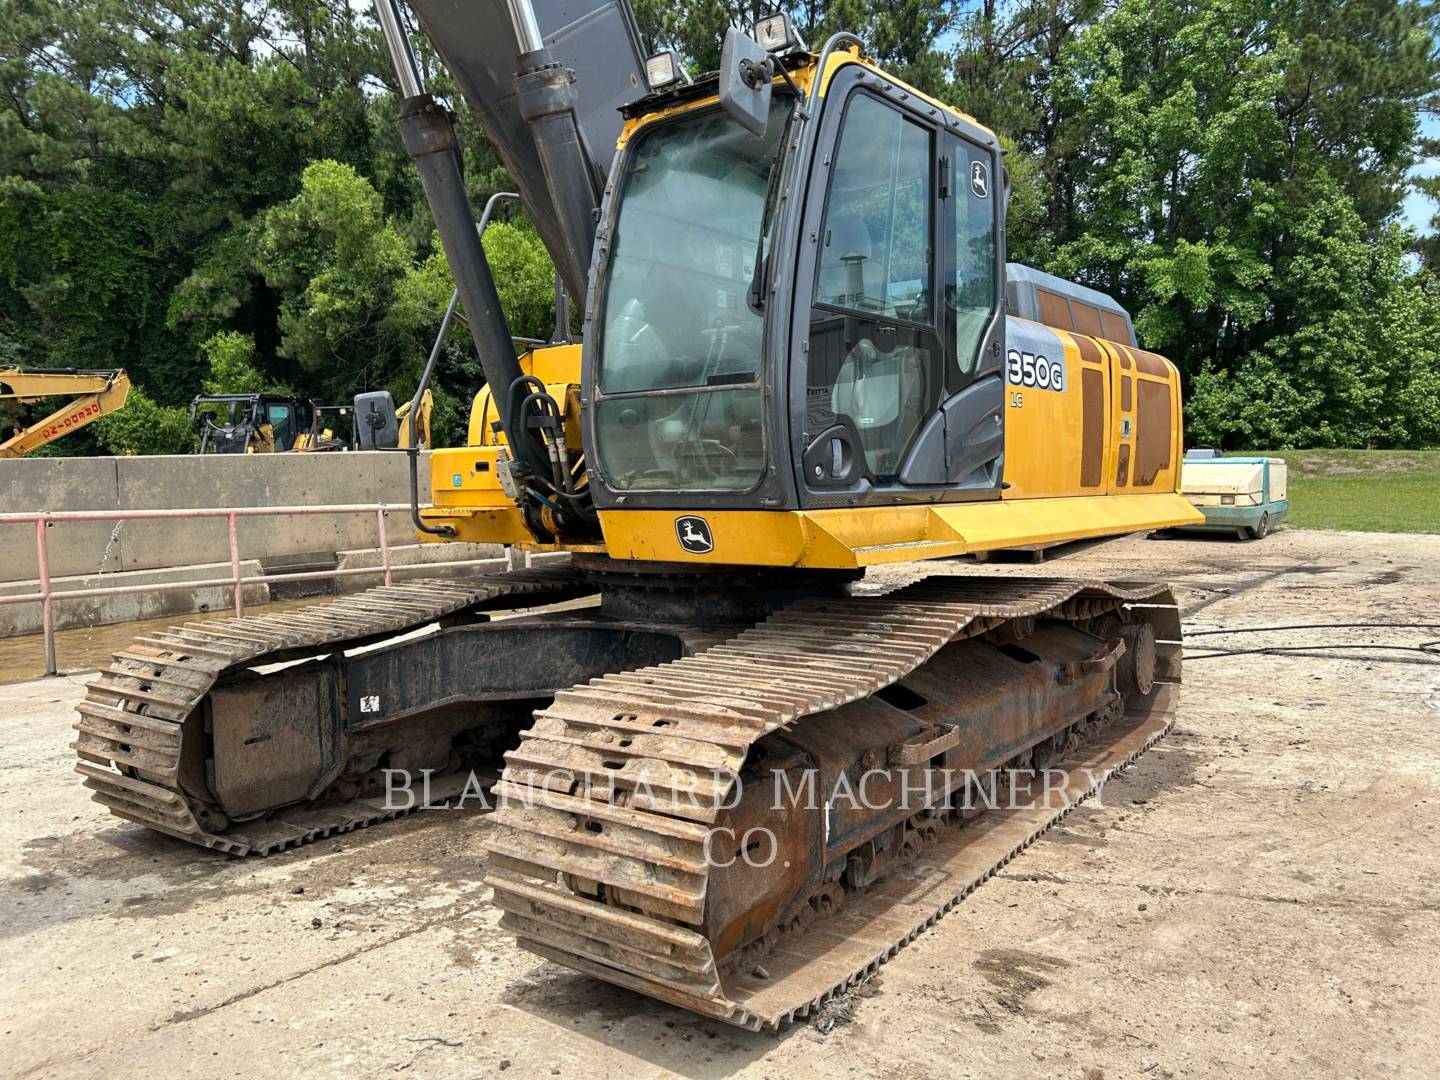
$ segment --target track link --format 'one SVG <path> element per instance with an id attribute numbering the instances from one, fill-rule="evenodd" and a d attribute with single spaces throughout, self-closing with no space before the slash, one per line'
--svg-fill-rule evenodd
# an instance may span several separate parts
<path id="1" fill-rule="evenodd" d="M 576 572 L 565 566 L 455 579 L 421 579 L 375 588 L 334 601 L 277 614 L 188 623 L 140 637 L 113 657 L 77 707 L 76 768 L 95 799 L 117 816 L 211 849 L 235 855 L 268 854 L 401 815 L 378 798 L 301 804 L 223 829 L 208 829 L 204 809 L 186 795 L 181 777 L 188 759 L 184 740 L 195 733 L 186 723 L 218 680 L 237 670 L 347 650 L 419 629 L 451 616 L 517 600 L 533 607 L 590 592 Z M 432 790 L 434 803 L 460 792 L 458 778 L 452 792 L 441 779 Z"/>
<path id="2" fill-rule="evenodd" d="M 496 793 L 502 799 L 486 844 L 491 856 L 487 873 L 506 926 L 526 949 L 578 971 L 750 1030 L 778 1028 L 866 977 L 1169 729 L 1179 677 L 1179 616 L 1167 588 L 1152 584 L 952 577 L 924 579 L 884 596 L 798 602 L 722 645 L 671 663 L 601 678 L 558 695 L 512 752 Z M 1019 808 L 993 809 L 943 843 L 923 863 L 924 873 L 896 874 L 847 900 L 843 910 L 800 934 L 785 934 L 765 959 L 764 975 L 723 970 L 702 932 L 707 886 L 706 837 L 752 745 L 771 732 L 873 694 L 913 672 L 951 641 L 985 632 L 1011 620 L 1038 616 L 1081 620 L 1114 609 L 1118 601 L 1139 610 L 1157 631 L 1159 665 L 1155 690 L 1106 727 L 1101 746 L 1068 763 L 1067 782 Z"/>

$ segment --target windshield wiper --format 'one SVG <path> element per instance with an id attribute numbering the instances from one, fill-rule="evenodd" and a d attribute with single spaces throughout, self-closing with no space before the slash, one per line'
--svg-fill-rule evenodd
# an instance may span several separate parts
<path id="1" fill-rule="evenodd" d="M 765 272 L 768 256 L 765 252 L 765 241 L 771 221 L 774 201 L 783 167 L 792 126 L 797 118 L 803 114 L 803 106 L 798 100 L 782 132 L 767 180 L 761 223 L 754 254 L 754 266 L 747 294 L 747 304 L 754 314 L 761 315 L 764 308 L 763 283 L 767 276 Z"/>

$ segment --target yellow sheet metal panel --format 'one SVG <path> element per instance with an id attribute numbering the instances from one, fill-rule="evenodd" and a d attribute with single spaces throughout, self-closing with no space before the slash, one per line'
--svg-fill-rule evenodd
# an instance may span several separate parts
<path id="1" fill-rule="evenodd" d="M 1203 522 L 1203 516 L 1179 494 L 1166 493 L 1023 500 L 993 504 L 955 504 L 934 510 L 965 539 L 968 552 L 1125 534 Z M 1004 508 L 1006 514 L 985 513 L 991 505 Z"/>
<path id="2" fill-rule="evenodd" d="M 492 508 L 513 506 L 513 502 L 502 490 L 495 469 L 499 446 L 481 446 L 439 449 L 432 451 L 430 459 L 431 503 L 438 507 Z"/>
<path id="3" fill-rule="evenodd" d="M 1159 355 L 1119 343 L 1101 342 L 1111 357 L 1112 392 L 1111 401 L 1114 412 L 1114 443 L 1108 475 L 1110 492 L 1171 492 L 1179 489 L 1183 421 L 1178 372 L 1174 365 Z"/>
<path id="4" fill-rule="evenodd" d="M 553 546 L 538 545 L 526 525 L 518 508 L 511 504 L 505 507 L 478 509 L 455 507 L 439 507 L 422 509 L 421 518 L 431 526 L 447 525 L 455 529 L 455 536 L 448 538 L 417 532 L 418 541 L 426 543 L 460 542 L 519 545 L 538 550 L 556 550 Z"/>
<path id="5" fill-rule="evenodd" d="M 1005 500 L 1068 496 L 1081 494 L 1081 473 L 1085 433 L 1084 400 L 1082 372 L 1085 367 L 1073 337 L 1040 324 L 1012 317 L 1007 322 L 1005 389 Z"/>
<path id="6" fill-rule="evenodd" d="M 551 396 L 561 403 L 566 415 L 566 445 L 577 448 L 580 444 L 578 420 L 578 392 L 581 368 L 581 345 L 550 346 L 534 349 L 518 358 L 521 370 L 540 379 Z M 491 403 L 491 389 L 487 385 L 478 391 L 472 400 L 466 442 L 472 447 L 506 442 L 503 435 L 497 438 L 492 427 L 496 415 Z M 573 425 L 569 399 L 575 396 Z"/>
<path id="7" fill-rule="evenodd" d="M 944 557 L 968 552 L 1113 535 L 1203 522 L 1203 516 L 1179 495 L 1168 493 L 1118 496 L 1089 496 L 924 506 L 797 511 L 705 511 L 607 510 L 599 513 L 607 551 L 613 558 L 696 564 L 790 566 L 816 568 L 855 568 L 886 563 Z"/>
<path id="8" fill-rule="evenodd" d="M 599 516 L 606 549 L 613 558 L 656 561 L 719 564 L 785 566 L 812 565 L 806 562 L 807 538 L 804 516 L 797 512 L 775 511 L 709 511 L 697 514 L 671 510 L 601 510 Z"/>
<path id="9" fill-rule="evenodd" d="M 1178 491 L 1182 420 L 1178 373 L 1172 364 L 1156 354 L 1011 317 L 1007 327 L 1005 379 L 1006 411 L 1005 501 L 1097 494 L 1159 493 Z"/>
<path id="10" fill-rule="evenodd" d="M 697 514 L 680 511 L 614 510 L 599 512 L 607 549 L 614 558 L 719 564 L 846 568 L 918 558 L 917 551 L 926 550 L 932 556 L 963 553 L 964 547 L 959 537 L 925 505 L 901 507 L 873 507 L 810 511 L 709 511 Z"/>

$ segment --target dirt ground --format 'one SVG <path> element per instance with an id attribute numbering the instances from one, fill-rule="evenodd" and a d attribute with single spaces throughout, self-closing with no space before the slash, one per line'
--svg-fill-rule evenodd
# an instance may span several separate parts
<path id="1" fill-rule="evenodd" d="M 1104 791 L 1104 807 L 1083 806 L 881 970 L 879 977 L 829 1013 L 836 1026 L 796 1025 L 777 1035 L 744 1033 L 559 969 L 517 949 L 500 929 L 481 879 L 483 814 L 431 813 L 267 859 L 235 862 L 107 817 L 72 774 L 69 725 L 83 677 L 0 686 L 0 1073 L 8 1076 L 425 1077 L 484 1076 L 840 1076 L 912 1077 L 1433 1076 L 1440 1053 L 1440 654 L 1413 648 L 1440 638 L 1440 612 L 1440 537 L 1283 531 L 1262 542 L 1124 540 L 1070 556 L 1046 567 L 994 566 L 993 572 L 1172 580 L 1189 617 L 1185 686 L 1178 729 Z M 1383 624 L 1218 635 L 1199 632 L 1319 623 Z"/>

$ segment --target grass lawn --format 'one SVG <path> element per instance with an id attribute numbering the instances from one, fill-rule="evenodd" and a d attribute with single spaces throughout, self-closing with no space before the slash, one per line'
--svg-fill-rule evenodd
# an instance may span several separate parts
<path id="1" fill-rule="evenodd" d="M 1440 451 L 1315 450 L 1311 451 L 1256 451 L 1285 459 L 1289 466 L 1289 524 L 1295 527 L 1340 530 L 1440 533 Z"/>

